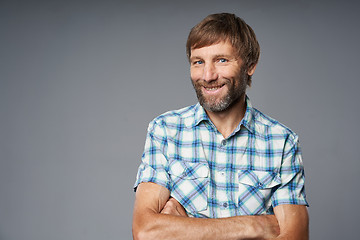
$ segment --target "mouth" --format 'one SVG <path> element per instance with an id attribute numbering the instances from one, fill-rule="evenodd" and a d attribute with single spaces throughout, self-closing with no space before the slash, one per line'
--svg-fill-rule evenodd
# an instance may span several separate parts
<path id="1" fill-rule="evenodd" d="M 221 89 L 226 85 L 224 84 L 220 85 L 212 86 L 203 86 L 204 90 L 209 93 L 216 93 L 220 91 L 221 91 Z"/>

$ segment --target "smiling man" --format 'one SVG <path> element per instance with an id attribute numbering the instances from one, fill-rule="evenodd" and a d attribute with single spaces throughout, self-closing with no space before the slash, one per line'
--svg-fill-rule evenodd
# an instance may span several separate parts
<path id="1" fill-rule="evenodd" d="M 262 239 L 308 239 L 308 216 L 304 188 L 304 173 L 297 135 L 288 128 L 253 108 L 246 94 L 246 88 L 250 85 L 259 57 L 260 49 L 253 30 L 240 18 L 232 14 L 225 13 L 209 15 L 192 29 L 187 40 L 187 54 L 190 64 L 191 79 L 199 101 L 198 104 L 178 110 L 168 112 L 154 119 L 149 125 L 144 152 L 135 184 L 136 196 L 133 219 L 133 239 Z"/>

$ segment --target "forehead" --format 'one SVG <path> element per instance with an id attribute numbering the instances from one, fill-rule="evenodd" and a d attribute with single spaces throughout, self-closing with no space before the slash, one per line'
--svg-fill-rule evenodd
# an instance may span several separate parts
<path id="1" fill-rule="evenodd" d="M 221 42 L 198 48 L 192 48 L 191 51 L 191 58 L 197 57 L 210 56 L 224 55 L 228 56 L 232 56 L 236 57 L 237 55 L 235 50 L 231 43 L 227 41 L 221 41 Z"/>

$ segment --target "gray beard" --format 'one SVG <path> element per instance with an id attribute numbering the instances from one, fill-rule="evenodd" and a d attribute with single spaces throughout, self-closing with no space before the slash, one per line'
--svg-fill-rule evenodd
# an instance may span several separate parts
<path id="1" fill-rule="evenodd" d="M 198 100 L 201 106 L 206 110 L 213 112 L 220 112 L 224 111 L 230 107 L 234 104 L 237 103 L 246 92 L 247 85 L 246 84 L 248 76 L 245 68 L 241 68 L 241 71 L 240 82 L 237 83 L 233 85 L 229 85 L 229 81 L 227 81 L 228 87 L 229 87 L 228 94 L 224 97 L 218 101 L 216 101 L 216 98 L 205 98 L 203 94 L 200 86 L 192 81 L 191 81 L 195 90 Z"/>
<path id="2" fill-rule="evenodd" d="M 198 88 L 196 89 L 195 89 L 197 96 L 199 102 L 202 107 L 207 110 L 213 112 L 220 112 L 224 111 L 228 108 L 229 108 L 231 104 L 237 100 L 240 96 L 233 96 L 229 94 L 227 95 L 223 98 L 218 101 L 217 102 L 215 98 L 210 98 L 206 99 L 203 95 L 201 91 L 202 90 Z"/>

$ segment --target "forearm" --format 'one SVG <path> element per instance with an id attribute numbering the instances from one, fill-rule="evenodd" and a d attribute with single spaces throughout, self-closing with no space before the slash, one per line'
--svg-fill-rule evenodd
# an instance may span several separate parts
<path id="1" fill-rule="evenodd" d="M 169 200 L 170 194 L 169 190 L 163 187 L 153 183 L 141 183 L 137 189 L 134 208 L 133 223 L 133 237 L 135 240 L 184 239 L 188 240 L 195 239 L 205 239 L 209 240 L 214 239 L 218 240 L 225 239 L 261 239 L 274 237 L 279 234 L 279 228 L 278 223 L 274 215 L 248 216 L 240 216 L 228 218 L 212 219 L 193 218 L 187 217 L 185 211 L 179 203 L 175 200 Z M 171 206 L 171 202 L 176 204 Z"/>
<path id="2" fill-rule="evenodd" d="M 209 219 L 191 218 L 157 213 L 151 212 L 147 212 L 149 213 L 136 215 L 134 217 L 133 231 L 135 240 L 140 240 L 145 239 L 149 240 L 154 239 L 185 239 L 189 240 L 194 239 L 216 239 L 218 240 L 225 239 L 229 240 L 234 239 L 251 239 L 273 237 L 272 233 L 277 231 L 277 225 L 274 216 L 269 215 L 259 216 L 241 216 L 228 218 L 214 219 Z"/>
<path id="3" fill-rule="evenodd" d="M 269 240 L 309 240 L 309 218 L 306 206 L 300 205 L 281 205 L 274 208 L 275 215 L 279 223 L 280 230 L 280 234 L 276 238 L 266 239 Z"/>
<path id="4" fill-rule="evenodd" d="M 307 234 L 308 235 L 299 236 L 287 234 L 282 234 L 284 235 L 279 235 L 278 237 L 274 238 L 268 238 L 264 240 L 307 240 L 309 239 L 309 235 Z"/>

